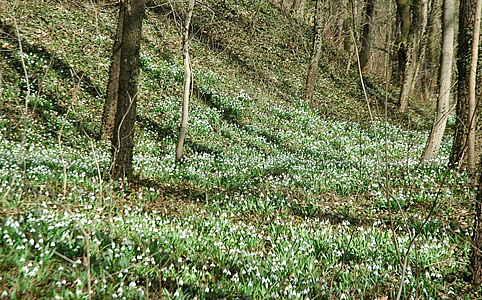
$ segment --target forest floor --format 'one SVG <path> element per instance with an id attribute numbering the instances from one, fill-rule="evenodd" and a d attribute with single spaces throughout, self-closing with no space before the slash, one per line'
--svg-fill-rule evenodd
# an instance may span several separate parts
<path id="1" fill-rule="evenodd" d="M 114 4 L 71 0 L 20 1 L 15 11 L 11 1 L 0 1 L 0 299 L 112 299 L 264 299 L 268 298 L 331 299 L 394 299 L 401 286 L 402 299 L 476 299 L 481 291 L 468 284 L 473 195 L 466 175 L 447 168 L 452 138 L 445 136 L 438 159 L 431 164 L 419 165 L 433 112 L 429 104 L 413 103 L 409 114 L 395 113 L 397 89 L 366 73 L 367 103 L 356 70 L 346 70 L 347 57 L 326 40 L 314 102 L 309 104 L 300 97 L 309 56 L 310 28 L 294 22 L 269 2 L 263 2 L 255 26 L 251 26 L 257 1 L 205 1 L 195 9 L 190 43 L 194 84 L 185 156 L 179 164 L 174 161 L 174 149 L 180 119 L 183 75 L 179 28 L 183 16 L 177 2 L 157 1 L 157 6 L 149 6 L 144 23 L 134 164 L 136 179 L 133 183 L 105 180 L 110 163 L 110 144 L 98 139 L 117 10 Z"/>

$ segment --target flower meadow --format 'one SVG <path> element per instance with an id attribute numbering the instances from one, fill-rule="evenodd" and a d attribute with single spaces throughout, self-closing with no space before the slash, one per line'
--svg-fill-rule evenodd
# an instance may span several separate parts
<path id="1" fill-rule="evenodd" d="M 110 164 L 110 143 L 97 140 L 109 63 L 110 31 L 115 29 L 115 8 L 96 7 L 94 3 L 73 6 L 52 0 L 22 2 L 16 11 L 24 42 L 23 52 L 9 36 L 1 34 L 3 82 L 0 91 L 0 299 L 388 299 L 394 299 L 401 286 L 401 299 L 475 299 L 478 293 L 468 286 L 473 193 L 466 174 L 447 168 L 452 138 L 444 137 L 438 160 L 426 165 L 418 164 L 428 132 L 403 128 L 379 117 L 375 122 L 329 117 L 293 93 L 261 82 L 199 40 L 192 39 L 194 81 L 184 159 L 176 164 L 173 156 L 180 118 L 180 104 L 183 74 L 180 55 L 167 51 L 178 43 L 177 30 L 148 12 L 141 56 L 140 94 L 135 132 L 134 167 L 137 178 L 134 182 L 106 180 Z M 332 100 L 359 107 L 360 103 L 324 77 L 325 90 L 315 94 L 322 102 Z M 301 79 L 289 72 L 304 73 L 304 69 L 284 70 L 282 64 L 271 66 L 294 87 L 299 87 Z M 276 22 L 262 14 L 259 22 L 272 31 Z M 231 10 L 246 11 L 256 2 L 245 0 Z M 217 30 L 229 30 L 229 25 L 218 25 Z M 42 21 L 50 24 L 51 30 L 44 29 Z"/>

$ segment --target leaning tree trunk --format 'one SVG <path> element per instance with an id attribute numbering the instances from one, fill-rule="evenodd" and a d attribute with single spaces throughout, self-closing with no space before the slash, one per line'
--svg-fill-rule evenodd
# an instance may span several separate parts
<path id="1" fill-rule="evenodd" d="M 442 36 L 442 53 L 440 69 L 440 81 L 439 96 L 437 100 L 437 108 L 436 115 L 429 138 L 421 159 L 421 163 L 433 161 L 437 156 L 445 129 L 449 107 L 450 93 L 452 81 L 452 67 L 454 44 L 455 1 L 456 0 L 444 0 L 443 5 Z"/>
<path id="2" fill-rule="evenodd" d="M 313 47 L 309 65 L 308 68 L 307 75 L 305 83 L 305 87 L 304 94 L 305 100 L 312 102 L 315 87 L 317 78 L 317 72 L 319 61 L 321 56 L 322 36 L 322 1 L 318 0 L 316 2 L 316 10 L 314 20 L 314 24 Z"/>
<path id="3" fill-rule="evenodd" d="M 104 140 L 110 140 L 112 137 L 115 124 L 115 118 L 117 107 L 119 83 L 119 78 L 121 58 L 123 27 L 124 14 L 126 13 L 124 4 L 119 10 L 118 21 L 113 50 L 110 69 L 110 73 L 102 116 L 101 139 Z"/>
<path id="4" fill-rule="evenodd" d="M 118 84 L 118 97 L 114 131 L 112 138 L 112 161 L 110 173 L 110 178 L 114 180 L 123 178 L 132 179 L 133 175 L 133 165 L 132 167 L 134 141 L 133 139 L 136 114 L 136 103 L 138 95 L 137 89 L 139 70 L 139 58 L 142 27 L 142 21 L 144 16 L 145 4 L 145 0 L 125 0 L 120 2 L 120 9 L 125 12 L 123 20 L 119 19 L 123 24 L 121 50 L 121 61 Z"/>
<path id="5" fill-rule="evenodd" d="M 184 26 L 183 39 L 184 72 L 185 70 L 184 79 L 183 99 L 182 110 L 182 114 L 181 121 L 176 149 L 176 161 L 180 160 L 183 155 L 183 146 L 187 129 L 188 115 L 189 104 L 191 79 L 191 70 L 189 54 L 189 46 L 188 42 L 190 21 L 191 21 L 194 5 L 195 0 L 189 0 L 189 5 L 185 22 Z"/>
<path id="6" fill-rule="evenodd" d="M 360 66 L 363 71 L 368 62 L 370 58 L 371 54 L 371 33 L 372 19 L 374 11 L 375 1 L 377 0 L 366 0 L 366 18 L 365 23 L 363 27 L 362 41 L 359 56 Z"/>

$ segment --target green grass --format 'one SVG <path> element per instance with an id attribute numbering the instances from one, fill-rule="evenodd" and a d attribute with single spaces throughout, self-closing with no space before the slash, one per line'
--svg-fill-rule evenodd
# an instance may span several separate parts
<path id="1" fill-rule="evenodd" d="M 445 136 L 437 162 L 422 166 L 418 163 L 428 132 L 398 127 L 396 119 L 369 125 L 357 78 L 336 73 L 342 68 L 340 54 L 327 43 L 326 67 L 322 69 L 316 96 L 320 104 L 312 107 L 299 97 L 307 55 L 287 49 L 286 40 L 302 49 L 303 38 L 309 44 L 309 28 L 300 27 L 296 34 L 284 19 L 274 18 L 275 7 L 264 3 L 254 38 L 242 27 L 256 1 L 228 1 L 228 8 L 214 1 L 205 1 L 221 13 L 213 20 L 210 11 L 200 8 L 194 13 L 198 34 L 212 25 L 212 32 L 196 36 L 191 40 L 194 74 L 192 107 L 184 160 L 175 164 L 174 149 L 180 118 L 180 106 L 183 75 L 177 31 L 166 13 L 149 11 L 144 26 L 134 167 L 139 180 L 134 183 L 104 181 L 110 162 L 108 143 L 97 141 L 111 44 L 110 36 L 115 30 L 115 9 L 109 6 L 72 5 L 57 1 L 20 3 L 17 17 L 27 51 L 24 55 L 32 93 L 27 93 L 18 47 L 9 36 L 0 35 L 3 47 L 0 131 L 0 297 L 14 299 L 36 298 L 87 299 L 90 285 L 93 299 L 171 299 L 267 298 L 332 299 L 372 299 L 396 295 L 401 274 L 400 264 L 416 231 L 420 231 L 410 251 L 402 298 L 439 299 L 473 299 L 477 293 L 468 284 L 473 189 L 469 188 L 467 176 L 446 168 L 452 139 Z M 425 227 L 421 227 L 435 199 L 437 205 Z M 372 89 L 372 102 L 384 98 L 379 89 Z M 28 96 L 28 115 L 22 106 Z M 421 121 L 431 116 L 413 116 Z"/>

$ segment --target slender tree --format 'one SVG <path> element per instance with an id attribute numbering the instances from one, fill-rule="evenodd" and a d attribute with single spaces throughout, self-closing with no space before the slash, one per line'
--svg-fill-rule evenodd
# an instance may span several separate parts
<path id="1" fill-rule="evenodd" d="M 475 215 L 473 236 L 472 240 L 473 244 L 473 248 L 471 257 L 472 281 L 474 285 L 480 286 L 482 282 L 482 170 L 479 170 L 479 177 L 478 188 L 475 206 Z M 475 80 L 476 76 L 475 72 L 477 67 L 476 63 L 477 59 L 480 24 L 482 5 L 482 0 L 477 0 L 476 2 L 474 28 L 472 45 L 472 61 L 470 71 L 471 73 L 469 83 L 471 91 L 469 92 L 470 96 L 469 107 L 469 119 L 472 113 L 475 117 L 475 111 L 470 112 L 476 108 L 471 108 L 476 104 L 470 102 L 475 102 Z M 470 168 L 470 131 L 473 131 L 473 126 L 474 120 L 470 118 L 469 125 L 469 170 Z M 482 163 L 480 163 L 478 168 L 482 168 Z"/>
<path id="2" fill-rule="evenodd" d="M 371 43 L 372 45 L 371 37 L 371 33 L 372 21 L 374 10 L 376 0 L 366 0 L 365 17 L 367 18 L 363 27 L 363 31 L 361 43 L 361 47 L 359 55 L 361 69 L 364 69 L 370 58 L 371 54 Z"/>
<path id="3" fill-rule="evenodd" d="M 480 30 L 481 20 L 481 0 L 477 0 L 475 14 L 474 28 L 472 38 L 471 56 L 469 78 L 469 94 L 468 117 L 467 123 L 469 124 L 467 141 L 468 145 L 468 170 L 469 174 L 474 175 L 476 170 L 475 135 L 475 124 L 477 123 L 476 116 L 476 85 L 477 71 Z"/>
<path id="4" fill-rule="evenodd" d="M 189 0 L 189 4 L 183 30 L 183 46 L 184 68 L 185 73 L 184 78 L 183 96 L 182 113 L 181 122 L 179 130 L 179 134 L 176 149 L 176 160 L 180 160 L 183 155 L 183 146 L 185 138 L 187 128 L 188 118 L 189 101 L 191 88 L 191 70 L 189 52 L 189 45 L 188 41 L 189 35 L 189 28 L 192 16 L 194 5 L 195 0 Z"/>
<path id="5" fill-rule="evenodd" d="M 439 95 L 437 101 L 437 108 L 435 120 L 423 154 L 421 158 L 421 162 L 428 162 L 434 160 L 437 156 L 445 129 L 449 107 L 450 93 L 452 81 L 452 67 L 454 44 L 455 8 L 455 0 L 444 0 L 443 3 L 442 30 L 442 51 L 440 69 L 440 82 Z"/>
<path id="6" fill-rule="evenodd" d="M 317 77 L 317 72 L 319 61 L 321 56 L 322 36 L 322 26 L 323 22 L 322 7 L 322 0 L 316 0 L 316 6 L 314 19 L 313 38 L 313 44 L 311 56 L 310 61 L 308 68 L 307 73 L 305 84 L 304 96 L 306 100 L 311 101 L 313 100 L 313 95 Z"/>
<path id="7" fill-rule="evenodd" d="M 145 6 L 145 0 L 120 0 L 120 9 L 124 18 L 119 18 L 119 22 L 122 22 L 122 39 L 120 45 L 121 56 L 119 74 L 117 86 L 117 107 L 115 117 L 114 135 L 111 137 L 112 145 L 112 160 L 110 174 L 110 178 L 114 180 L 121 178 L 133 179 L 133 169 L 132 165 L 134 141 L 133 139 L 136 114 L 136 103 L 138 95 L 137 84 L 138 86 L 140 44 Z"/>

